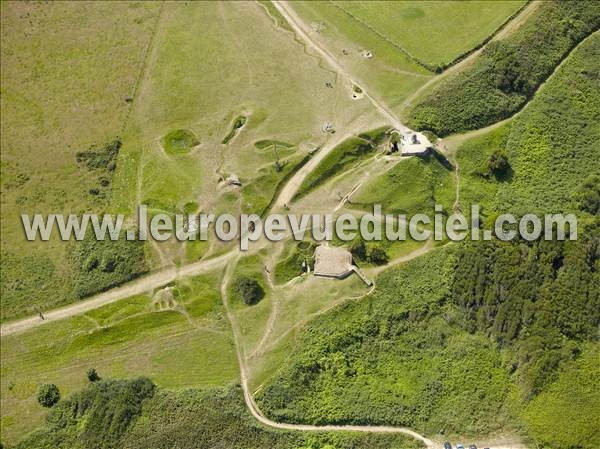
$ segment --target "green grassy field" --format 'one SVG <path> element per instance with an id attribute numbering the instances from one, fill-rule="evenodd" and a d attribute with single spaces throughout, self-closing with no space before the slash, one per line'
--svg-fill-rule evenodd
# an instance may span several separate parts
<path id="1" fill-rule="evenodd" d="M 50 308 L 76 299 L 70 282 L 72 267 L 68 260 L 69 246 L 56 239 L 46 242 L 25 242 L 19 213 L 75 213 L 104 211 L 110 198 L 110 187 L 102 189 L 101 195 L 89 193 L 98 187 L 98 170 L 90 170 L 76 162 L 76 153 L 87 151 L 91 146 L 102 147 L 121 134 L 131 107 L 127 100 L 133 95 L 136 82 L 143 64 L 145 48 L 150 42 L 159 7 L 157 3 L 133 2 L 111 3 L 39 3 L 3 2 L 1 6 L 2 35 L 1 104 L 1 135 L 2 159 L 1 167 L 2 215 L 0 221 L 2 236 L 2 298 L 15 294 L 21 298 L 17 303 L 2 306 L 2 320 L 33 313 L 35 307 Z"/>
<path id="2" fill-rule="evenodd" d="M 425 242 L 375 243 L 343 242 L 375 287 L 369 289 L 355 274 L 341 281 L 300 274 L 303 259 L 312 264 L 313 242 L 258 243 L 260 251 L 240 254 L 221 272 L 179 280 L 153 291 L 110 304 L 84 314 L 1 338 L 2 441 L 26 449 L 57 447 L 76 449 L 116 448 L 181 447 L 191 448 L 414 449 L 421 445 L 408 437 L 327 432 L 311 434 L 267 429 L 251 418 L 242 399 L 234 334 L 256 402 L 271 420 L 294 423 L 408 426 L 438 440 L 453 438 L 492 439 L 502 435 L 549 449 L 593 449 L 600 444 L 593 425 L 598 419 L 597 390 L 598 256 L 600 93 L 597 58 L 600 42 L 597 32 L 583 41 L 534 95 L 534 91 L 597 22 L 592 3 L 546 3 L 504 43 L 487 48 L 472 66 L 438 86 L 413 124 L 445 134 L 486 125 L 531 101 L 513 120 L 474 138 L 457 134 L 438 143 L 460 170 L 445 165 L 440 154 L 403 159 L 383 155 L 387 127 L 368 94 L 399 113 L 406 98 L 434 75 L 424 65 L 444 65 L 479 44 L 525 3 L 518 0 L 497 2 L 293 2 L 290 6 L 307 25 L 309 38 L 327 49 L 360 87 L 332 71 L 269 2 L 84 3 L 79 7 L 62 3 L 2 3 L 2 278 L 2 322 L 80 299 L 160 267 L 174 267 L 231 250 L 237 242 L 129 242 L 25 243 L 18 219 L 19 212 L 121 212 L 130 216 L 137 204 L 146 203 L 151 212 L 267 213 L 285 183 L 332 137 L 347 136 L 306 176 L 291 204 L 292 212 L 362 213 L 381 203 L 384 213 L 432 212 L 437 202 L 449 213 L 457 201 L 464 212 L 472 202 L 481 204 L 486 224 L 500 212 L 577 212 L 581 224 L 578 242 L 461 243 L 438 248 L 412 261 L 385 269 L 382 265 L 422 247 Z M 64 400 L 47 415 L 35 398 L 39 384 L 56 383 Z M 481 91 L 500 99 L 472 123 L 473 104 L 482 102 Z M 508 164 L 501 175 L 489 168 L 500 153 Z M 90 386 L 85 371 L 95 367 L 104 381 Z M 224 279 L 232 324 L 226 318 L 220 286 Z M 147 376 L 157 387 L 148 391 L 148 381 L 109 380 Z M 505 92 L 507 80 L 496 75 L 505 74 L 519 93 Z M 324 122 L 334 123 L 335 136 L 322 132 Z M 446 112 L 429 127 L 432 109 Z M 226 180 L 234 174 L 242 181 L 238 188 Z"/>
<path id="3" fill-rule="evenodd" d="M 450 62 L 459 56 L 475 47 L 504 23 L 506 19 L 519 9 L 525 2 L 521 0 L 487 2 L 483 1 L 469 2 L 422 1 L 412 2 L 356 1 L 335 1 L 334 3 L 366 27 L 374 30 L 390 41 L 404 49 L 415 58 L 431 66 L 442 65 Z"/>
<path id="4" fill-rule="evenodd" d="M 95 367 L 102 377 L 128 377 L 142 375 L 149 377 L 158 385 L 167 388 L 180 388 L 221 386 L 237 380 L 238 370 L 232 339 L 223 315 L 219 291 L 214 287 L 218 282 L 218 275 L 208 275 L 179 281 L 168 290 L 161 290 L 152 295 L 140 295 L 105 306 L 77 317 L 49 324 L 24 333 L 2 338 L 2 441 L 12 442 L 40 424 L 45 411 L 37 402 L 35 397 L 38 384 L 50 382 L 58 384 L 63 397 L 85 385 L 87 368 Z"/>
<path id="5" fill-rule="evenodd" d="M 311 38 L 331 52 L 340 64 L 356 77 L 370 93 L 385 100 L 393 108 L 399 107 L 402 101 L 431 77 L 431 73 L 416 63 L 392 45 L 349 16 L 332 2 L 324 1 L 300 1 L 290 5 L 303 21 L 319 31 L 311 32 Z M 375 55 L 371 60 L 363 57 L 363 50 L 369 50 Z"/>

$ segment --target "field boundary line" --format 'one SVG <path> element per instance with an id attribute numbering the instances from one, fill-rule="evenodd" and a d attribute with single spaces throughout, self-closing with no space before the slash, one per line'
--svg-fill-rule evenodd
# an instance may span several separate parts
<path id="1" fill-rule="evenodd" d="M 434 74 L 440 74 L 468 57 L 472 54 L 486 45 L 495 37 L 533 1 L 529 0 L 505 19 L 502 24 L 489 34 L 481 41 L 471 48 L 460 54 L 449 62 L 438 64 L 430 64 L 416 57 L 398 43 L 376 29 L 366 21 L 356 16 L 340 5 L 333 0 L 328 1 L 337 8 L 381 38 L 386 42 L 402 52 L 409 59 L 423 68 Z"/>
<path id="2" fill-rule="evenodd" d="M 165 3 L 163 0 L 160 5 L 150 37 L 143 53 L 141 65 L 135 82 L 133 87 L 133 91 L 131 95 L 131 101 L 127 112 L 122 124 L 119 135 L 123 134 L 127 126 L 129 119 L 134 107 L 135 102 L 144 73 L 146 72 L 148 56 L 153 48 L 160 21 L 164 8 Z"/>

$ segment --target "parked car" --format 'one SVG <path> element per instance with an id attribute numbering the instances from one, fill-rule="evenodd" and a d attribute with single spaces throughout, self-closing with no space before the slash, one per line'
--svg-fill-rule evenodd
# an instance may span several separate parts
<path id="1" fill-rule="evenodd" d="M 469 444 L 469 449 L 477 449 L 476 445 L 475 444 L 471 444 L 470 446 Z"/>
<path id="2" fill-rule="evenodd" d="M 443 446 L 444 448 L 445 449 L 452 449 L 452 446 L 450 442 L 444 442 Z"/>
<path id="3" fill-rule="evenodd" d="M 457 443 L 456 448 L 457 449 L 466 449 L 463 447 L 465 446 L 460 443 Z"/>

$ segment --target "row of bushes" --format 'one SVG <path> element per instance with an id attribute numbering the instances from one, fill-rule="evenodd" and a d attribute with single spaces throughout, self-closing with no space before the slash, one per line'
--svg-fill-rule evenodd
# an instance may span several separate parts
<path id="1" fill-rule="evenodd" d="M 430 131 L 440 136 L 481 128 L 506 118 L 518 111 L 530 99 L 541 84 L 576 45 L 600 26 L 600 3 L 592 1 L 553 1 L 542 3 L 534 16 L 526 24 L 507 39 L 491 42 L 477 59 L 473 65 L 441 84 L 409 112 L 408 125 L 415 129 Z"/>

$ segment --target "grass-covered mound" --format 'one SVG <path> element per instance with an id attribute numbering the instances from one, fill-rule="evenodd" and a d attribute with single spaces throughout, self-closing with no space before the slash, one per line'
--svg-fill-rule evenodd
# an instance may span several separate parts
<path id="1" fill-rule="evenodd" d="M 413 108 L 409 115 L 408 125 L 415 129 L 431 131 L 440 136 L 481 128 L 511 116 L 522 107 L 565 56 L 581 41 L 600 26 L 600 3 L 592 1 L 544 1 L 530 20 L 507 39 L 492 42 L 484 50 L 473 65 L 441 84 Z"/>
<path id="2" fill-rule="evenodd" d="M 349 207 L 372 210 L 373 205 L 380 204 L 385 213 L 404 213 L 408 214 L 421 213 L 434 210 L 434 204 L 443 204 L 446 209 L 451 208 L 455 196 L 454 187 L 455 174 L 448 168 L 444 166 L 431 154 L 424 157 L 415 157 L 400 161 L 394 167 L 380 175 L 368 181 L 352 196 Z"/>
<path id="3" fill-rule="evenodd" d="M 373 155 L 377 147 L 384 140 L 386 129 L 378 129 L 367 133 L 364 133 L 357 137 L 353 137 L 345 140 L 335 147 L 306 178 L 301 185 L 295 197 L 297 199 L 304 196 L 336 175 L 348 169 L 363 160 Z"/>
<path id="4" fill-rule="evenodd" d="M 281 190 L 289 179 L 303 166 L 310 160 L 311 154 L 297 154 L 281 160 L 278 159 L 272 164 L 264 166 L 257 170 L 256 176 L 247 184 L 241 190 L 242 200 L 242 211 L 249 214 L 254 213 L 263 216 L 267 213 Z"/>
<path id="5" fill-rule="evenodd" d="M 257 149 L 262 150 L 268 149 L 276 146 L 280 148 L 289 148 L 293 147 L 293 145 L 289 143 L 281 141 L 275 140 L 266 139 L 264 140 L 260 140 L 255 142 L 254 145 Z"/>
<path id="6" fill-rule="evenodd" d="M 243 127 L 247 121 L 247 117 L 240 115 L 234 120 L 232 127 L 230 131 L 224 138 L 222 142 L 224 144 L 228 144 L 236 135 L 239 129 Z"/>
<path id="7" fill-rule="evenodd" d="M 163 137 L 162 144 L 165 151 L 169 154 L 175 155 L 188 153 L 193 147 L 199 144 L 199 141 L 192 131 L 184 129 L 179 129 L 177 130 L 173 130 Z"/>
<path id="8" fill-rule="evenodd" d="M 278 284 L 282 284 L 302 274 L 302 265 L 304 261 L 311 267 L 314 263 L 314 254 L 316 246 L 313 242 L 305 241 L 301 241 L 290 247 L 285 257 L 280 260 L 275 266 L 273 275 L 274 281 Z"/>

